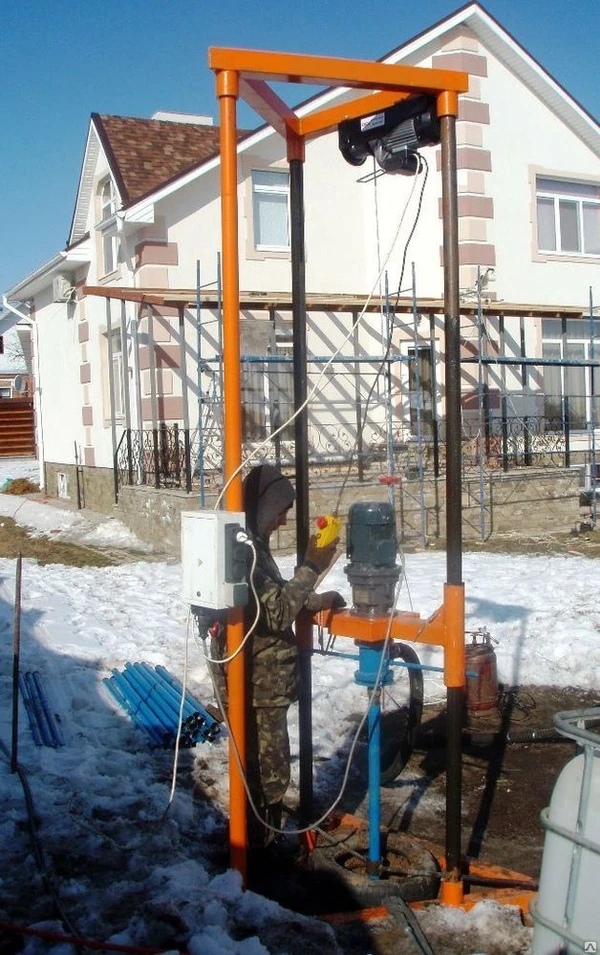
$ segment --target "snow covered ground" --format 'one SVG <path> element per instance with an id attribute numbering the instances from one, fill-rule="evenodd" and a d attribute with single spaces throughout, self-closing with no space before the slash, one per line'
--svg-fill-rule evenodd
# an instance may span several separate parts
<path id="1" fill-rule="evenodd" d="M 59 715 L 64 747 L 35 746 L 22 706 L 19 713 L 18 757 L 26 772 L 39 824 L 37 833 L 46 858 L 51 858 L 62 905 L 80 936 L 142 946 L 161 946 L 177 926 L 183 947 L 193 955 L 273 955 L 287 951 L 280 932 L 292 923 L 301 925 L 307 952 L 338 952 L 331 929 L 316 920 L 306 920 L 253 893 L 244 891 L 238 873 L 229 869 L 215 873 L 210 858 L 225 838 L 228 782 L 228 750 L 225 731 L 215 744 L 204 743 L 180 753 L 175 790 L 170 799 L 174 768 L 173 751 L 156 750 L 117 705 L 102 681 L 129 661 L 165 665 L 204 705 L 213 698 L 201 641 L 195 639 L 181 595 L 181 568 L 179 563 L 147 561 L 105 568 L 75 568 L 24 561 L 21 590 L 21 670 L 41 672 L 53 712 Z M 600 686 L 598 562 L 581 556 L 510 556 L 480 553 L 464 555 L 468 631 L 487 627 L 496 643 L 499 679 L 508 685 Z M 2 866 L 0 870 L 0 919 L 62 931 L 64 926 L 49 914 L 47 899 L 30 846 L 20 775 L 9 772 L 12 725 L 11 695 L 16 562 L 0 557 L 0 738 L 3 756 L 0 777 Z M 316 655 L 313 662 L 316 795 L 329 797 L 343 770 L 339 741 L 352 738 L 366 693 L 354 683 L 352 661 Z M 424 931 L 441 919 L 465 938 L 474 937 L 472 952 L 528 952 L 530 931 L 483 902 L 468 915 L 448 909 L 421 915 Z M 407 554 L 399 607 L 427 615 L 440 605 L 446 568 L 442 552 Z M 32 530 L 82 537 L 81 515 L 0 493 L 0 516 L 10 516 Z M 109 519 L 88 529 L 113 547 L 134 545 L 126 528 Z M 341 558 L 322 585 L 351 597 Z M 426 705 L 442 698 L 445 692 L 439 671 L 426 671 Z M 30 939 L 25 942 L 25 955 L 51 951 L 64 955 L 71 947 Z M 0 477 L 36 476 L 36 462 L 19 462 L 24 474 L 0 460 Z M 193 758 L 200 759 L 200 778 L 212 800 L 199 799 L 191 783 Z M 441 667 L 441 651 L 419 647 L 422 663 Z M 30 905 L 19 909 L 24 880 L 31 885 Z M 297 754 L 298 726 L 295 712 L 291 718 L 292 749 Z M 295 759 L 289 802 L 295 800 L 298 764 Z M 61 859 L 68 859 L 69 878 L 61 880 Z M 280 561 L 284 573 L 292 570 L 292 557 Z"/>

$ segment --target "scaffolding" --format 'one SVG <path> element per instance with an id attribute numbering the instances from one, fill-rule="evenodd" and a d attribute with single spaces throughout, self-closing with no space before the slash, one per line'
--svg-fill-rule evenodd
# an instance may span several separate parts
<path id="1" fill-rule="evenodd" d="M 598 461 L 598 349 L 600 325 L 590 288 L 588 310 L 498 303 L 485 299 L 480 268 L 476 285 L 461 300 L 463 389 L 462 399 L 462 477 L 478 481 L 479 535 L 485 541 L 490 529 L 489 474 L 550 468 L 581 470 L 581 493 L 589 504 L 589 522 L 596 527 L 600 469 Z M 361 349 L 358 318 L 366 303 L 360 296 L 307 296 L 308 313 L 334 312 L 347 317 L 353 328 L 348 354 L 307 354 L 309 384 L 317 380 L 324 366 L 330 365 L 337 393 L 329 380 L 311 404 L 308 423 L 308 456 L 312 478 L 325 490 L 384 484 L 404 527 L 407 510 L 412 514 L 405 538 L 425 543 L 431 532 L 425 490 L 428 482 L 445 474 L 445 436 L 442 383 L 438 382 L 443 352 L 441 301 L 418 298 L 416 268 L 413 262 L 410 295 L 391 303 L 387 292 L 370 303 L 365 314 L 381 317 L 381 332 L 368 328 L 373 354 Z M 117 384 L 110 375 L 113 437 L 115 501 L 124 485 L 148 485 L 157 488 L 181 488 L 200 497 L 200 506 L 216 496 L 223 483 L 223 370 L 220 256 L 216 256 L 216 280 L 202 285 L 200 261 L 194 290 L 121 290 L 104 287 L 95 293 L 105 296 L 108 346 L 111 350 L 111 329 L 117 328 L 130 347 L 123 349 L 123 381 L 128 386 L 130 359 L 135 386 L 123 395 L 125 426 L 117 436 L 115 402 Z M 258 444 L 268 440 L 262 455 L 285 470 L 294 468 L 294 435 L 279 431 L 291 409 L 291 350 L 278 354 L 273 333 L 264 354 L 241 354 L 244 411 L 243 460 L 249 459 Z M 154 323 L 164 305 L 177 306 L 180 360 L 187 373 L 182 384 L 182 421 L 169 421 L 161 414 Z M 569 329 L 574 321 L 587 327 L 586 358 L 528 356 L 525 324 L 533 318 L 559 321 L 562 355 L 569 354 Z M 292 300 L 283 294 L 249 293 L 240 301 L 245 314 L 255 314 L 274 331 L 279 316 L 288 314 Z M 133 407 L 142 408 L 142 389 L 139 370 L 139 322 L 145 313 L 149 348 L 148 393 L 151 421 L 134 420 Z M 585 393 L 548 395 L 542 373 L 550 367 L 568 378 L 570 368 L 585 371 Z M 139 315 L 127 322 L 125 300 L 138 301 Z M 518 336 L 512 336 L 512 354 L 508 346 L 507 321 L 518 322 Z M 111 318 L 111 299 L 121 299 L 118 323 Z M 572 402 L 587 409 L 585 422 L 572 414 Z M 474 369 L 471 391 L 465 389 L 470 369 Z M 386 353 L 386 337 L 393 345 Z"/>

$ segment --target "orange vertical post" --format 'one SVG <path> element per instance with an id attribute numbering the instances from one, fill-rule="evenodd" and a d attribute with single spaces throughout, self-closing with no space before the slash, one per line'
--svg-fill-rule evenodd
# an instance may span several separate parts
<path id="1" fill-rule="evenodd" d="M 220 109 L 221 193 L 223 277 L 224 446 L 225 479 L 232 482 L 227 485 L 225 500 L 227 509 L 241 511 L 243 506 L 241 474 L 237 473 L 241 465 L 242 430 L 241 421 L 241 374 L 239 334 L 239 278 L 237 168 L 237 131 L 236 112 L 239 93 L 239 75 L 236 71 L 224 70 L 217 73 L 217 93 Z M 245 878 L 247 869 L 246 796 L 236 751 L 245 770 L 246 760 L 244 654 L 240 653 L 228 665 L 228 712 L 232 737 L 230 741 L 230 862 Z M 234 654 L 241 644 L 244 633 L 243 610 L 230 610 L 227 632 L 227 655 Z"/>

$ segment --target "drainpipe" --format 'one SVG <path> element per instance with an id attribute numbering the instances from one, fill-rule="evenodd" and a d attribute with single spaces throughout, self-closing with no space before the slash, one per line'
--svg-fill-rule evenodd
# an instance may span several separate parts
<path id="1" fill-rule="evenodd" d="M 19 318 L 28 322 L 31 326 L 34 336 L 34 346 L 32 350 L 33 376 L 35 384 L 34 393 L 34 407 L 36 426 L 39 475 L 38 482 L 41 490 L 45 486 L 44 463 L 44 449 L 43 428 L 41 410 L 41 386 L 39 356 L 39 331 L 36 321 L 9 303 L 5 295 L 2 295 L 2 306 Z"/>

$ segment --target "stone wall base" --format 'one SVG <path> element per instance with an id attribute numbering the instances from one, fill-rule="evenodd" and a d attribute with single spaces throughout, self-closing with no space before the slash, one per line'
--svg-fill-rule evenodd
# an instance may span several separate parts
<path id="1" fill-rule="evenodd" d="M 529 536 L 566 533 L 579 528 L 582 517 L 580 507 L 580 468 L 562 470 L 526 469 L 507 472 L 489 472 L 482 479 L 477 475 L 464 478 L 462 485 L 463 540 L 468 541 L 484 541 L 499 535 L 514 534 Z M 119 519 L 142 541 L 151 545 L 158 552 L 174 558 L 180 558 L 181 511 L 199 509 L 199 493 L 188 494 L 180 489 L 158 490 L 149 486 L 120 488 L 116 504 L 113 472 L 108 469 L 77 467 L 73 465 L 45 464 L 45 489 L 48 496 L 62 497 L 71 504 Z M 391 501 L 395 506 L 399 540 L 406 545 L 421 545 L 445 540 L 446 504 L 446 478 L 425 477 L 424 481 L 402 479 L 395 485 L 389 487 L 379 483 L 339 486 L 311 485 L 311 530 L 318 515 L 335 512 L 345 521 L 350 505 L 356 501 Z M 292 517 L 273 542 L 275 550 L 293 552 L 295 548 L 295 523 Z M 213 508 L 216 496 L 207 496 L 205 507 Z"/>

